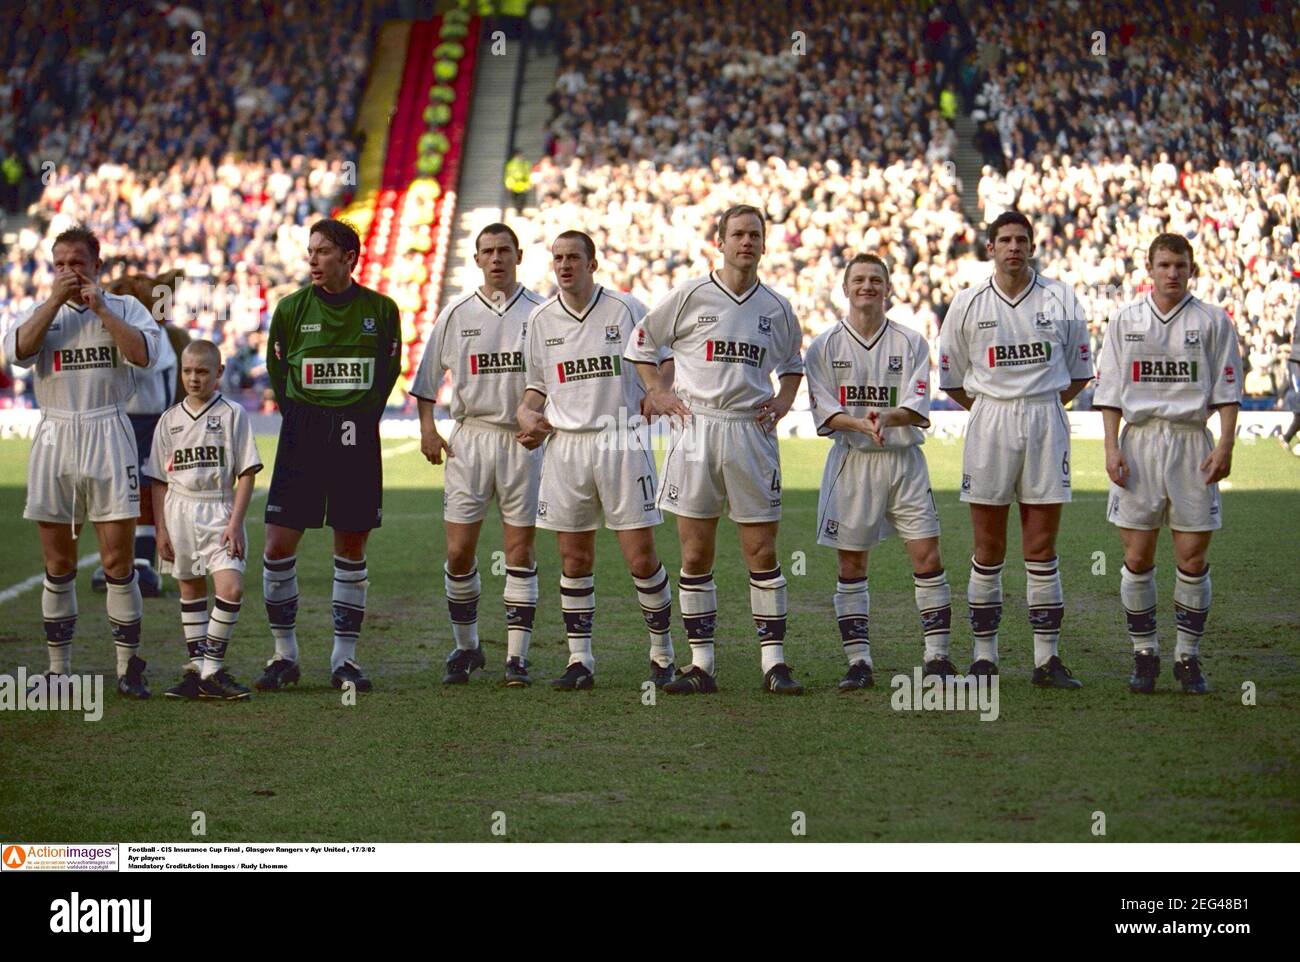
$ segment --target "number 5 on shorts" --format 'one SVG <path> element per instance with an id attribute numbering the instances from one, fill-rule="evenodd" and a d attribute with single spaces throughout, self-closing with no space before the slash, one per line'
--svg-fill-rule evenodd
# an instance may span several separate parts
<path id="1" fill-rule="evenodd" d="M 127 465 L 125 469 L 127 474 L 128 488 L 131 491 L 138 491 L 137 467 L 134 465 Z"/>

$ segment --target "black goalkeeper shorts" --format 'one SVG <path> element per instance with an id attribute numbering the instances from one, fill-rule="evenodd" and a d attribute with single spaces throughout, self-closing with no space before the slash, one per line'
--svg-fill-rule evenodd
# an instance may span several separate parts
<path id="1" fill-rule="evenodd" d="M 382 512 L 382 469 L 379 424 L 382 413 L 361 412 L 346 408 L 334 409 L 295 403 L 284 410 L 264 522 L 298 530 L 322 527 L 322 523 L 338 531 L 365 531 L 380 527 Z"/>

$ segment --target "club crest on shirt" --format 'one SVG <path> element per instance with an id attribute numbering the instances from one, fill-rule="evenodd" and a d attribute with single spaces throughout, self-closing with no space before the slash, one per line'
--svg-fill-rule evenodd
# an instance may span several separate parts
<path id="1" fill-rule="evenodd" d="M 622 336 L 621 327 L 618 325 L 606 325 L 605 330 L 605 339 L 606 343 L 616 343 L 620 341 Z"/>
<path id="2" fill-rule="evenodd" d="M 1053 319 L 1045 312 L 1037 312 L 1035 315 L 1035 326 L 1039 328 L 1050 328 L 1053 324 Z"/>
<path id="3" fill-rule="evenodd" d="M 208 415 L 206 423 L 206 431 L 213 432 L 222 430 L 221 420 L 219 415 Z"/>
<path id="4" fill-rule="evenodd" d="M 1185 331 L 1185 346 L 1199 346 L 1201 342 L 1201 333 L 1199 329 L 1194 329 Z"/>
<path id="5" fill-rule="evenodd" d="M 375 317 L 367 317 L 363 319 L 362 329 L 363 327 L 363 333 L 372 335 L 376 333 L 377 329 L 377 323 Z"/>
<path id="6" fill-rule="evenodd" d="M 889 356 L 888 361 L 888 371 L 891 373 L 900 373 L 902 370 L 902 356 Z"/>
<path id="7" fill-rule="evenodd" d="M 761 334 L 770 334 L 772 326 L 772 317 L 764 315 L 760 315 L 758 318 L 758 329 Z"/>

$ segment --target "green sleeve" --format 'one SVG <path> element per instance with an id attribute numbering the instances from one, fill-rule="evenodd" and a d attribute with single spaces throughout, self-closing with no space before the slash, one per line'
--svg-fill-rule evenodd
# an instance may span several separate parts
<path id="1" fill-rule="evenodd" d="M 285 325 L 283 315 L 283 298 L 275 309 L 270 326 L 266 355 L 267 372 L 278 403 L 283 410 L 287 399 L 287 363 L 285 359 L 288 355 L 288 346 L 285 336 Z"/>
<path id="2" fill-rule="evenodd" d="M 387 325 L 388 337 L 387 349 L 389 363 L 382 396 L 381 409 L 387 404 L 400 374 L 403 360 L 402 353 L 401 325 L 400 314 L 394 301 L 388 299 L 389 316 Z"/>

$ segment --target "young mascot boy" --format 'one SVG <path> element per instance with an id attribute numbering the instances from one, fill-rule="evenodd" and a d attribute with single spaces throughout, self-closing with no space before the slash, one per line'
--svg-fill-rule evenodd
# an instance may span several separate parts
<path id="1" fill-rule="evenodd" d="M 249 420 L 241 407 L 226 400 L 215 390 L 225 367 L 213 342 L 199 339 L 186 346 L 180 362 L 186 398 L 163 413 L 156 428 L 146 476 L 152 479 L 159 554 L 165 566 L 179 580 L 182 624 L 190 661 L 179 684 L 165 691 L 167 697 L 187 699 L 242 700 L 251 697 L 250 689 L 238 683 L 222 665 L 240 611 L 246 550 L 244 521 L 254 487 L 254 476 L 262 467 Z M 211 573 L 216 605 L 209 615 L 206 578 Z"/>

